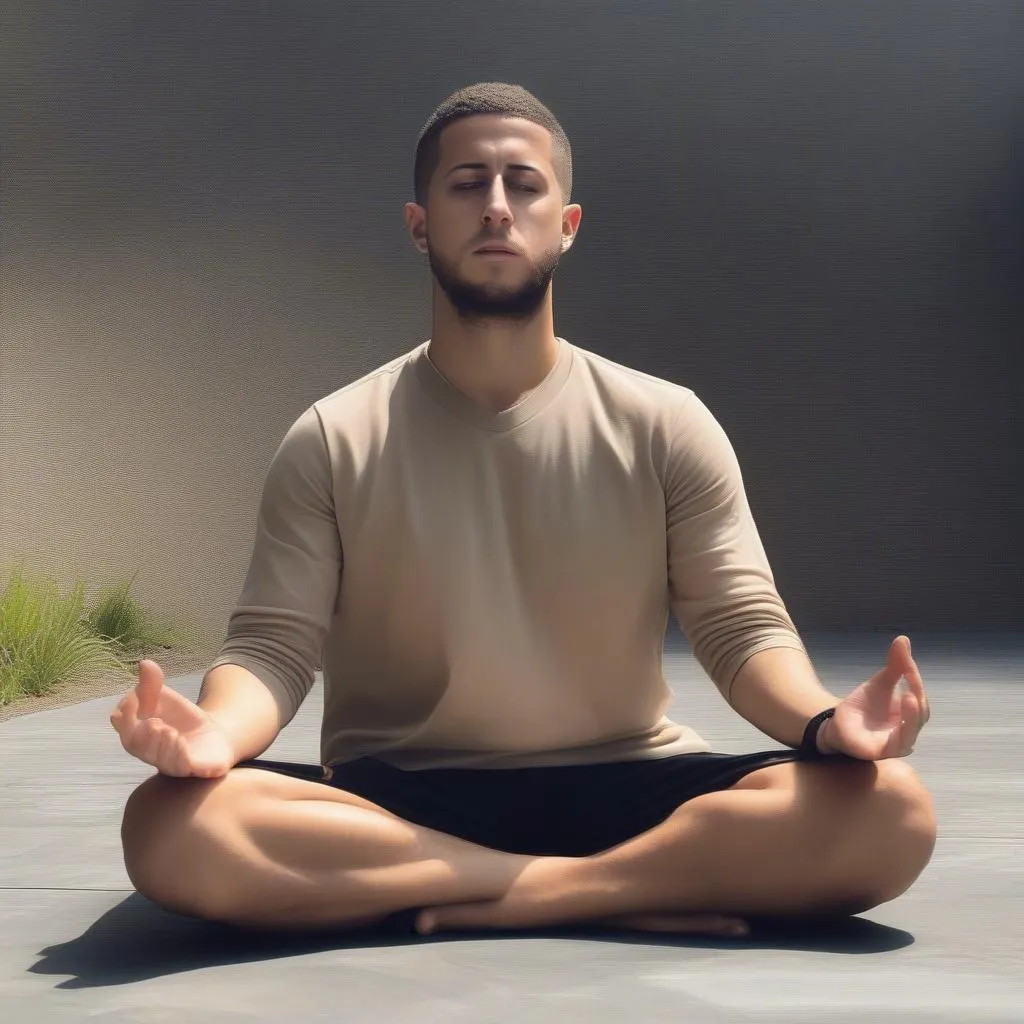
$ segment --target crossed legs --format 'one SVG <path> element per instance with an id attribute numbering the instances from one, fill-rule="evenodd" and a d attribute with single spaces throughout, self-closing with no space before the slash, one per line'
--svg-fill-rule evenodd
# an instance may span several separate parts
<path id="1" fill-rule="evenodd" d="M 929 861 L 935 841 L 934 811 L 928 793 L 905 761 L 889 760 L 875 763 L 845 761 L 780 764 L 752 772 L 729 789 L 693 798 L 654 829 L 604 852 L 563 863 L 547 857 L 529 865 L 500 900 L 434 908 L 425 913 L 425 930 L 450 928 L 527 927 L 586 921 L 671 929 L 674 920 L 689 931 L 688 915 L 805 915 L 858 913 L 897 897 L 911 885 Z"/>
<path id="2" fill-rule="evenodd" d="M 513 856 L 409 823 L 378 805 L 337 788 L 253 768 L 235 768 L 220 780 L 182 779 L 154 775 L 133 792 L 127 804 L 121 829 L 126 870 L 137 889 L 156 903 L 182 914 L 246 926 L 291 929 L 364 926 L 403 909 L 428 903 L 495 899 L 507 893 L 515 877 L 535 858 Z"/>
<path id="3" fill-rule="evenodd" d="M 929 861 L 936 837 L 931 797 L 905 761 L 889 760 L 875 763 L 841 761 L 780 764 L 751 772 L 730 789 L 690 799 L 660 825 L 622 844 L 589 857 L 536 857 L 495 851 L 406 821 L 367 800 L 334 788 L 251 768 L 237 768 L 218 781 L 154 776 L 133 792 L 125 811 L 122 833 L 126 867 L 135 887 L 154 901 L 180 913 L 252 927 L 289 928 L 360 927 L 412 906 L 428 908 L 420 917 L 421 931 L 449 928 L 517 928 L 592 921 L 644 927 L 642 915 L 857 913 L 896 897 L 909 887 Z"/>

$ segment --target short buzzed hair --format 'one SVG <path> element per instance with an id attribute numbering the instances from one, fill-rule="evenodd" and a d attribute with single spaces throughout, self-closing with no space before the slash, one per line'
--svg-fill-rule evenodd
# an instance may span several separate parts
<path id="1" fill-rule="evenodd" d="M 485 82 L 471 85 L 452 94 L 435 109 L 421 130 L 417 145 L 414 172 L 414 191 L 416 203 L 425 207 L 431 179 L 440 162 L 440 135 L 445 126 L 458 119 L 477 114 L 492 114 L 524 118 L 547 129 L 552 134 L 552 163 L 565 206 L 570 203 L 572 186 L 572 155 L 569 140 L 554 114 L 531 93 L 519 85 L 499 82 Z"/>

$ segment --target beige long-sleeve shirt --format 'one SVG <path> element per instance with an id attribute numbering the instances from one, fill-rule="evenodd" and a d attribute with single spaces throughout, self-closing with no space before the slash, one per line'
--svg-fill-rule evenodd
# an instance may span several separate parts
<path id="1" fill-rule="evenodd" d="M 558 362 L 542 383 L 510 409 L 489 413 L 454 388 L 429 360 L 427 342 L 311 405 L 288 430 L 267 471 L 248 573 L 215 666 L 240 664 L 267 684 L 287 724 L 324 668 L 325 699 L 320 758 L 326 765 L 372 754 L 400 768 L 537 766 L 642 759 L 710 749 L 693 729 L 664 715 L 672 695 L 663 674 L 663 646 L 670 607 L 706 674 L 724 693 L 751 655 L 774 646 L 805 649 L 778 591 L 747 500 L 735 452 L 720 424 L 692 390 L 612 362 L 559 338 Z"/>

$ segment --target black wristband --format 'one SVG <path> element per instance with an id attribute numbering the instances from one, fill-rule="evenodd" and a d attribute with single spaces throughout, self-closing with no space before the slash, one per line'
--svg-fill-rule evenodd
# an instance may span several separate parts
<path id="1" fill-rule="evenodd" d="M 797 753 L 803 757 L 821 756 L 821 752 L 818 750 L 817 741 L 818 732 L 822 724 L 833 716 L 836 709 L 832 707 L 821 712 L 811 718 L 806 727 Z"/>

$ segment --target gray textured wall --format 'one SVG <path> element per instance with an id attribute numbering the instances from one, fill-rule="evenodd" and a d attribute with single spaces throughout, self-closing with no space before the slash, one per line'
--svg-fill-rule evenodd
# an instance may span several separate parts
<path id="1" fill-rule="evenodd" d="M 203 624 L 218 645 L 245 575 L 263 474 L 286 429 L 306 406 L 430 336 L 430 272 L 403 230 L 417 131 L 435 105 L 453 90 L 482 79 L 521 82 L 556 111 L 573 142 L 581 234 L 555 278 L 556 330 L 579 346 L 696 389 L 731 434 L 782 594 L 801 629 L 1020 629 L 1024 595 L 1021 404 L 1024 320 L 1024 7 L 1017 3 L 678 3 L 672 0 L 620 3 L 247 3 L 6 4 L 2 13 L 4 330 L 0 355 L 0 569 L 19 558 L 65 582 L 83 574 L 92 590 L 142 569 L 133 593 L 150 608 Z"/>

